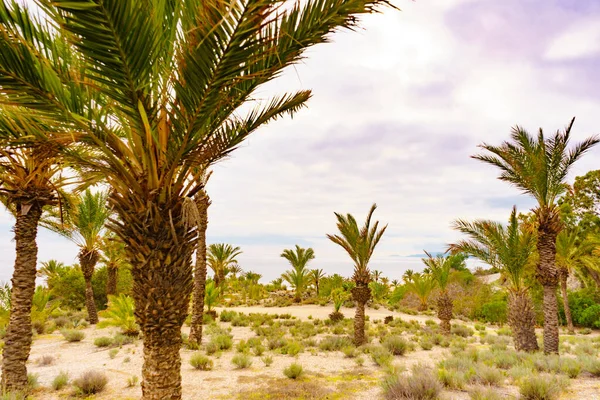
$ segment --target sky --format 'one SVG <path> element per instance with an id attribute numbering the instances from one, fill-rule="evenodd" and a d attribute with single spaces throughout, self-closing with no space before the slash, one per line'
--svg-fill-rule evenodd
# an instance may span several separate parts
<path id="1" fill-rule="evenodd" d="M 507 139 L 514 124 L 533 132 L 542 127 L 548 134 L 565 127 L 573 116 L 577 117 L 572 135 L 574 143 L 600 131 L 600 2 L 596 0 L 391 0 L 401 11 L 387 10 L 381 15 L 366 16 L 357 32 L 340 32 L 332 35 L 332 42 L 309 49 L 306 59 L 256 94 L 257 98 L 268 99 L 270 95 L 304 89 L 314 90 L 307 107 L 291 118 L 281 119 L 260 129 L 229 158 L 216 166 L 207 188 L 213 203 L 209 209 L 208 243 L 225 242 L 241 247 L 243 254 L 238 258 L 241 268 L 263 274 L 263 281 L 271 281 L 289 267 L 280 255 L 282 250 L 297 245 L 314 248 L 316 257 L 309 266 L 350 277 L 353 265 L 345 252 L 327 239 L 326 233 L 337 233 L 334 212 L 354 214 L 361 224 L 372 203 L 379 205 L 374 218 L 389 225 L 369 265 L 395 280 L 407 269 L 422 270 L 419 257 L 409 257 L 427 251 L 442 251 L 461 236 L 451 229 L 452 220 L 481 218 L 506 221 L 514 204 L 523 212 L 533 207 L 533 201 L 506 183 L 497 180 L 498 171 L 471 158 L 482 142 L 498 144 Z M 77 246 L 41 228 L 39 235 L 39 262 L 53 258 L 68 263 L 76 262 Z M 0 281 L 10 280 L 14 259 L 13 220 L 3 209 L 0 213 Z M 577 163 L 569 179 L 599 167 L 600 146 Z"/>

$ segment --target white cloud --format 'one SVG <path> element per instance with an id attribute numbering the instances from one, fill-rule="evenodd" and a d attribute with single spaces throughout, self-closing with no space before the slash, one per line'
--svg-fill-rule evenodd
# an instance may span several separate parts
<path id="1" fill-rule="evenodd" d="M 572 60 L 592 57 L 600 55 L 600 19 L 597 18 L 586 21 L 576 21 L 570 27 L 555 38 L 546 49 L 545 56 L 548 60 L 557 61 Z"/>

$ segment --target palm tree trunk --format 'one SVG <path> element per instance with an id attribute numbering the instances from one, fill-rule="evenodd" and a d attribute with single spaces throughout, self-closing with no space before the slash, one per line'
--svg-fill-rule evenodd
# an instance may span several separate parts
<path id="1" fill-rule="evenodd" d="M 205 191 L 201 190 L 196 198 L 196 205 L 199 213 L 197 246 L 196 253 L 196 262 L 194 274 L 193 302 L 192 309 L 191 328 L 189 340 L 200 345 L 202 341 L 203 325 L 204 303 L 207 269 L 206 252 L 207 254 L 206 239 L 206 235 L 208 220 L 208 208 L 210 205 L 210 200 Z"/>
<path id="2" fill-rule="evenodd" d="M 539 349 L 535 332 L 535 315 L 532 303 L 527 291 L 523 289 L 509 292 L 508 301 L 508 322 L 512 329 L 514 344 L 517 351 L 536 351 Z"/>
<path id="3" fill-rule="evenodd" d="M 296 287 L 295 294 L 294 302 L 299 303 L 301 302 L 301 291 L 297 288 Z"/>
<path id="4" fill-rule="evenodd" d="M 319 280 L 316 280 L 315 284 L 316 288 L 316 297 L 320 296 L 319 295 Z"/>
<path id="5" fill-rule="evenodd" d="M 116 294 L 117 282 L 118 268 L 114 267 L 108 267 L 107 270 L 107 277 L 106 292 L 107 296 L 110 295 L 114 295 Z"/>
<path id="6" fill-rule="evenodd" d="M 95 303 L 94 294 L 92 286 L 92 279 L 95 267 L 96 264 L 99 258 L 98 252 L 94 250 L 89 251 L 82 249 L 79 254 L 80 267 L 83 273 L 85 281 L 85 295 L 86 307 L 90 324 L 98 324 L 98 317 L 97 308 Z"/>
<path id="7" fill-rule="evenodd" d="M 38 224 L 41 214 L 41 207 L 34 203 L 27 213 L 21 205 L 17 205 L 17 213 L 15 226 L 16 256 L 12 280 L 11 307 L 10 316 L 4 340 L 4 345 L 2 361 L 2 388 L 7 391 L 21 391 L 25 389 L 27 384 L 27 370 L 26 365 L 30 352 L 32 340 L 31 310 L 33 297 L 35 290 L 37 255 L 38 250 L 36 241 Z"/>
<path id="8" fill-rule="evenodd" d="M 438 317 L 440 320 L 440 329 L 443 334 L 448 335 L 451 333 L 451 326 L 450 322 L 452 318 L 453 314 L 453 303 L 447 291 L 442 291 L 438 299 Z"/>
<path id="9" fill-rule="evenodd" d="M 544 330 L 543 334 L 544 344 L 544 353 L 549 354 L 553 353 L 558 354 L 559 350 L 559 334 L 558 311 L 557 295 L 558 281 L 558 271 L 555 264 L 556 254 L 556 238 L 557 234 L 544 226 L 541 222 L 538 231 L 538 236 L 537 247 L 539 255 L 539 260 L 537 268 L 537 277 L 543 288 L 543 296 Z"/>
<path id="10" fill-rule="evenodd" d="M 569 333 L 574 333 L 574 327 L 570 308 L 569 304 L 567 288 L 567 281 L 569 273 L 565 268 L 561 268 L 559 272 L 560 274 L 560 284 L 564 310 L 566 320 Z"/>
<path id="11" fill-rule="evenodd" d="M 357 347 L 365 343 L 366 343 L 365 330 L 365 306 L 371 296 L 371 292 L 369 288 L 365 286 L 357 286 L 351 290 L 354 301 L 356 302 L 356 309 L 354 321 L 354 342 Z"/>

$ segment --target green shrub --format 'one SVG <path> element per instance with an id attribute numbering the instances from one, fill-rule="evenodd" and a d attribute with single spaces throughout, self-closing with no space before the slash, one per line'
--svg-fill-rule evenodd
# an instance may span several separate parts
<path id="1" fill-rule="evenodd" d="M 251 366 L 252 364 L 252 360 L 250 356 L 246 354 L 240 353 L 241 354 L 237 354 L 232 358 L 231 362 L 235 365 L 237 369 L 245 369 Z"/>
<path id="2" fill-rule="evenodd" d="M 109 352 L 109 357 L 110 359 L 114 359 L 115 358 L 119 351 L 119 349 L 111 349 Z"/>
<path id="3" fill-rule="evenodd" d="M 469 395 L 471 400 L 502 400 L 503 396 L 490 388 L 477 387 L 470 391 L 469 390 Z"/>
<path id="4" fill-rule="evenodd" d="M 475 323 L 474 326 L 475 330 L 482 332 L 486 330 L 486 326 L 480 323 Z"/>
<path id="5" fill-rule="evenodd" d="M 475 368 L 474 374 L 471 378 L 472 381 L 481 384 L 491 386 L 499 386 L 504 382 L 504 377 L 501 371 L 493 367 L 488 366 L 483 364 L 477 364 Z"/>
<path id="6" fill-rule="evenodd" d="M 502 301 L 496 301 L 484 304 L 481 308 L 481 318 L 485 321 L 489 323 L 499 324 L 503 324 L 507 322 L 507 304 L 506 299 Z"/>
<path id="7" fill-rule="evenodd" d="M 360 356 L 359 356 L 354 359 L 356 364 L 361 367 L 363 366 L 365 361 L 364 357 Z"/>
<path id="8" fill-rule="evenodd" d="M 56 391 L 60 390 L 68 384 L 69 380 L 69 376 L 67 372 L 63 371 L 61 371 L 53 380 L 51 385 L 54 390 Z"/>
<path id="9" fill-rule="evenodd" d="M 103 391 L 108 382 L 108 379 L 104 373 L 97 371 L 87 371 L 74 381 L 73 384 L 77 390 L 81 393 L 86 395 L 95 394 Z"/>
<path id="10" fill-rule="evenodd" d="M 259 344 L 252 348 L 254 355 L 259 356 L 260 356 L 264 353 L 265 349 L 265 348 L 263 345 Z"/>
<path id="11" fill-rule="evenodd" d="M 404 355 L 408 348 L 408 344 L 405 339 L 399 336 L 389 336 L 384 340 L 383 345 L 391 354 L 396 355 Z"/>
<path id="12" fill-rule="evenodd" d="M 54 364 L 55 360 L 55 357 L 51 355 L 45 355 L 36 360 L 37 365 L 42 366 L 48 366 Z"/>
<path id="13" fill-rule="evenodd" d="M 103 348 L 104 347 L 108 347 L 112 345 L 114 343 L 113 342 L 112 338 L 103 336 L 104 337 L 99 337 L 94 340 L 94 344 L 95 346 Z"/>
<path id="14" fill-rule="evenodd" d="M 191 355 L 190 360 L 190 365 L 194 367 L 195 369 L 207 371 L 208 370 L 212 370 L 214 365 L 213 361 L 209 358 L 206 356 L 198 352 Z"/>
<path id="15" fill-rule="evenodd" d="M 300 364 L 296 363 L 292 363 L 292 364 L 285 368 L 284 368 L 283 372 L 285 376 L 291 379 L 296 379 L 301 376 L 303 372 L 303 368 Z"/>
<path id="16" fill-rule="evenodd" d="M 349 337 L 345 336 L 327 336 L 321 340 L 319 344 L 319 348 L 324 351 L 339 351 L 343 348 L 352 345 L 352 341 Z"/>
<path id="17" fill-rule="evenodd" d="M 220 321 L 225 322 L 230 322 L 239 314 L 235 311 L 231 310 L 232 311 L 224 310 L 223 310 L 220 315 L 219 317 Z"/>
<path id="18" fill-rule="evenodd" d="M 282 347 L 282 354 L 287 354 L 291 356 L 295 356 L 301 352 L 302 350 L 302 345 L 298 342 L 294 341 L 290 341 L 283 349 Z"/>
<path id="19" fill-rule="evenodd" d="M 351 345 L 349 346 L 344 346 L 346 347 L 342 348 L 342 351 L 346 358 L 352 358 L 356 357 L 357 353 L 357 348 Z"/>
<path id="20" fill-rule="evenodd" d="M 39 374 L 33 373 L 28 373 L 27 376 L 27 386 L 29 390 L 33 390 L 38 388 L 39 386 Z"/>
<path id="21" fill-rule="evenodd" d="M 139 379 L 136 375 L 133 375 L 129 377 L 127 381 L 127 387 L 134 387 L 138 385 Z"/>
<path id="22" fill-rule="evenodd" d="M 370 354 L 373 361 L 379 366 L 386 366 L 390 364 L 393 359 L 393 355 L 390 351 L 383 347 L 378 346 L 370 350 Z"/>
<path id="23" fill-rule="evenodd" d="M 114 346 L 118 346 L 120 347 L 124 345 L 134 343 L 135 341 L 135 337 L 118 333 L 112 338 L 113 344 Z"/>
<path id="24" fill-rule="evenodd" d="M 433 342 L 431 338 L 429 337 L 422 337 L 419 342 L 419 344 L 422 349 L 427 351 L 432 349 L 433 347 Z"/>
<path id="25" fill-rule="evenodd" d="M 451 328 L 451 333 L 458 336 L 466 338 L 472 336 L 475 332 L 470 328 L 464 325 L 453 325 Z"/>
<path id="26" fill-rule="evenodd" d="M 133 299 L 125 294 L 121 294 L 117 296 L 108 296 L 108 307 L 106 310 L 99 312 L 99 316 L 103 318 L 98 325 L 101 328 L 108 326 L 112 326 L 119 327 L 124 335 L 131 336 L 137 336 L 139 333 L 139 327 L 136 322 L 134 314 L 135 308 Z"/>
<path id="27" fill-rule="evenodd" d="M 563 381 L 554 376 L 548 375 L 534 375 L 519 381 L 519 390 L 522 400 L 553 400 L 558 399 L 562 391 L 562 387 L 566 384 Z"/>
<path id="28" fill-rule="evenodd" d="M 269 366 L 273 363 L 273 359 L 272 356 L 268 355 L 264 355 L 266 356 L 261 357 L 261 359 L 267 368 Z"/>
<path id="29" fill-rule="evenodd" d="M 455 370 L 448 370 L 444 368 L 438 369 L 438 378 L 441 383 L 446 387 L 450 389 L 458 390 L 462 390 L 465 386 L 467 382 L 466 378 L 465 373 Z"/>
<path id="30" fill-rule="evenodd" d="M 231 335 L 224 334 L 220 334 L 215 336 L 214 335 L 211 339 L 211 343 L 212 342 L 216 345 L 218 350 L 230 350 L 233 344 Z"/>
<path id="31" fill-rule="evenodd" d="M 412 367 L 412 371 L 410 375 L 401 374 L 397 372 L 388 375 L 384 380 L 382 384 L 384 392 L 385 398 L 389 400 L 437 400 L 441 392 L 442 388 L 441 384 L 437 379 L 432 370 L 421 364 L 417 364 Z"/>
<path id="32" fill-rule="evenodd" d="M 66 329 L 61 331 L 61 333 L 65 339 L 69 342 L 79 342 L 83 340 L 85 336 L 84 332 L 80 331 L 81 330 L 70 329 Z"/>

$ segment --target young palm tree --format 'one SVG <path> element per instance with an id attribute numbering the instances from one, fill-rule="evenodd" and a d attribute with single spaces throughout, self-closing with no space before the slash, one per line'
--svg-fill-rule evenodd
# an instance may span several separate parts
<path id="1" fill-rule="evenodd" d="M 426 266 L 435 284 L 440 290 L 437 306 L 438 310 L 438 317 L 441 321 L 440 326 L 442 333 L 446 334 L 450 334 L 451 327 L 450 322 L 453 316 L 453 301 L 447 289 L 450 276 L 453 269 L 459 269 L 462 264 L 464 264 L 465 256 L 459 253 L 446 256 L 441 255 L 433 256 L 425 250 L 426 257 L 421 260 Z"/>
<path id="2" fill-rule="evenodd" d="M 373 254 L 375 248 L 386 230 L 387 225 L 379 229 L 379 220 L 371 226 L 371 218 L 377 207 L 374 203 L 367 216 L 365 223 L 362 228 L 359 228 L 356 219 L 350 214 L 345 215 L 335 213 L 337 220 L 337 227 L 340 233 L 339 235 L 326 235 L 330 240 L 343 248 L 348 254 L 354 262 L 354 271 L 353 278 L 355 286 L 351 291 L 353 298 L 357 305 L 354 323 L 354 341 L 357 346 L 364 344 L 366 340 L 364 331 L 365 319 L 365 305 L 371 297 L 371 291 L 369 287 L 371 276 L 368 264 Z"/>
<path id="3" fill-rule="evenodd" d="M 37 275 L 46 279 L 46 284 L 50 290 L 52 287 L 52 280 L 62 272 L 65 268 L 64 263 L 58 261 L 53 259 L 41 263 L 41 267 L 38 270 Z"/>
<path id="4" fill-rule="evenodd" d="M 558 353 L 559 345 L 557 290 L 559 279 L 559 273 L 556 267 L 556 239 L 561 227 L 557 198 L 566 190 L 566 181 L 567 175 L 572 166 L 585 152 L 598 143 L 598 137 L 590 137 L 569 150 L 568 146 L 572 128 L 575 118 L 571 122 L 563 132 L 558 131 L 551 138 L 546 138 L 541 128 L 536 138 L 518 126 L 512 129 L 511 142 L 505 142 L 499 146 L 484 144 L 480 146 L 490 154 L 472 156 L 474 158 L 498 167 L 502 172 L 500 179 L 508 182 L 536 199 L 538 204 L 535 210 L 537 226 L 537 248 L 539 255 L 539 261 L 537 267 L 537 277 L 543 288 L 544 334 L 544 353 Z"/>
<path id="5" fill-rule="evenodd" d="M 477 258 L 491 266 L 499 269 L 507 279 L 510 285 L 508 289 L 508 321 L 513 333 L 514 342 L 516 350 L 531 351 L 539 350 L 535 331 L 535 314 L 529 292 L 524 282 L 524 271 L 535 250 L 535 237 L 532 231 L 518 222 L 516 207 L 514 207 L 507 226 L 488 220 L 477 220 L 473 222 L 458 220 L 454 222 L 454 229 L 468 235 L 469 239 L 460 241 L 448 247 L 453 252 L 462 252 Z"/>
<path id="6" fill-rule="evenodd" d="M 30 130 L 30 135 L 44 137 L 54 133 L 63 133 L 89 148 L 92 156 L 71 156 L 83 169 L 101 174 L 111 186 L 109 200 L 119 218 L 110 226 L 124 242 L 132 272 L 136 316 L 144 337 L 144 356 L 142 391 L 144 399 L 181 399 L 180 354 L 181 326 L 185 320 L 193 285 L 191 257 L 196 244 L 197 226 L 185 218 L 189 201 L 201 188 L 195 176 L 199 167 L 210 165 L 225 157 L 261 126 L 278 117 L 298 111 L 310 97 L 309 90 L 257 102 L 254 93 L 264 84 L 279 76 L 285 68 L 301 60 L 306 49 L 316 44 L 326 42 L 333 30 L 357 27 L 359 15 L 377 12 L 390 5 L 387 0 L 311 0 L 289 4 L 271 0 L 151 0 L 142 2 L 130 0 L 103 0 L 58 1 L 38 0 L 48 25 L 56 29 L 57 43 L 73 51 L 73 59 L 80 60 L 83 79 L 67 79 L 53 60 L 63 60 L 40 32 L 47 28 L 20 11 L 17 2 L 3 2 L 0 6 L 0 81 L 3 93 L 0 104 L 25 107 L 24 113 L 39 115 L 51 122 L 49 129 Z M 83 96 L 78 96 L 71 87 L 85 81 Z"/>
<path id="7" fill-rule="evenodd" d="M 118 271 L 126 265 L 127 265 L 125 254 L 125 248 L 124 243 L 113 233 L 111 232 L 104 235 L 101 245 L 100 261 L 107 267 L 107 272 L 106 295 L 116 295 L 117 289 Z"/>
<path id="8" fill-rule="evenodd" d="M 428 300 L 436 285 L 431 275 L 427 274 L 415 273 L 413 272 L 411 275 L 410 280 L 406 281 L 405 282 L 408 291 L 414 293 L 418 298 L 420 302 L 418 310 L 423 311 L 427 310 L 428 306 Z"/>
<path id="9" fill-rule="evenodd" d="M 223 243 L 218 243 L 216 244 L 211 244 L 208 249 L 208 266 L 213 270 L 215 286 L 220 287 L 224 284 L 227 271 L 232 266 L 238 263 L 236 257 L 242 254 L 240 247 L 234 247 L 231 245 Z"/>
<path id="10" fill-rule="evenodd" d="M 98 324 L 98 317 L 92 285 L 92 279 L 96 265 L 100 258 L 100 252 L 103 243 L 102 236 L 110 214 L 107 204 L 107 194 L 103 192 L 92 193 L 89 189 L 76 200 L 72 211 L 66 215 L 66 219 L 51 216 L 41 222 L 43 226 L 58 233 L 74 242 L 80 249 L 78 256 L 86 287 L 85 289 L 86 305 L 90 324 Z"/>
<path id="11" fill-rule="evenodd" d="M 412 279 L 415 273 L 413 270 L 409 269 L 405 271 L 402 277 L 403 281 L 406 283 L 410 282 Z"/>
<path id="12" fill-rule="evenodd" d="M 378 270 L 373 270 L 372 273 L 372 278 L 375 282 L 379 282 L 382 276 L 382 272 Z"/>
<path id="13" fill-rule="evenodd" d="M 310 277 L 312 281 L 312 282 L 315 286 L 315 293 L 318 298 L 319 295 L 319 288 L 320 282 L 325 276 L 324 271 L 321 269 L 311 269 L 310 272 Z"/>
<path id="14" fill-rule="evenodd" d="M 295 249 L 285 249 L 280 256 L 288 261 L 291 265 L 292 269 L 285 272 L 282 276 L 295 290 L 295 296 L 294 301 L 298 303 L 301 301 L 301 297 L 308 282 L 310 272 L 307 268 L 307 264 L 316 257 L 312 248 L 304 249 L 297 245 L 296 245 Z"/>

